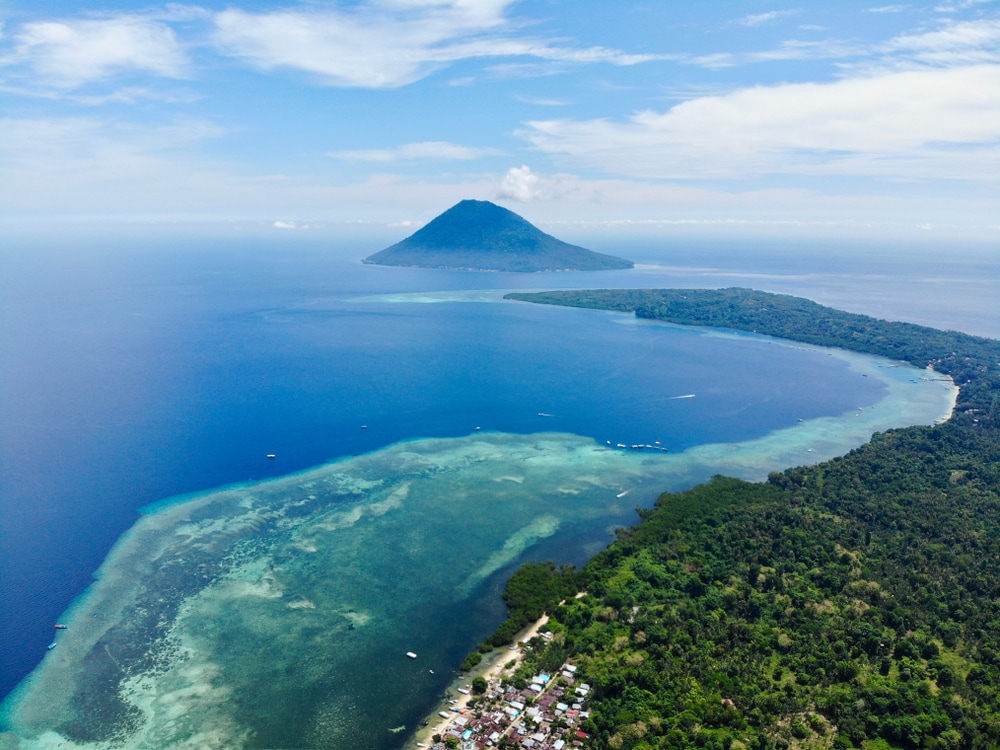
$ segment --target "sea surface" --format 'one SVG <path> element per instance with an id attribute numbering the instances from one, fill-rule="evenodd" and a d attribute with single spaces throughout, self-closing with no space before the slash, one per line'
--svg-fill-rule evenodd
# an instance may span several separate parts
<path id="1" fill-rule="evenodd" d="M 4 724 L 32 748 L 64 741 L 97 748 L 114 739 L 137 746 L 396 748 L 433 703 L 458 661 L 504 617 L 499 595 L 505 576 L 525 558 L 581 563 L 664 489 L 680 489 L 719 472 L 758 478 L 773 470 L 840 454 L 886 427 L 932 421 L 948 410 L 948 388 L 892 363 L 770 340 L 639 322 L 626 315 L 502 302 L 504 289 L 582 287 L 746 286 L 801 295 L 853 311 L 996 336 L 1000 269 L 994 256 L 978 249 L 947 263 L 940 253 L 906 254 L 710 245 L 673 253 L 651 246 L 630 248 L 641 265 L 634 271 L 530 276 L 382 268 L 358 262 L 376 247 L 282 238 L 126 240 L 97 244 L 21 244 L 3 250 L 0 295 L 0 695 L 22 686 L 4 703 Z M 71 626 L 47 652 L 60 618 Z"/>

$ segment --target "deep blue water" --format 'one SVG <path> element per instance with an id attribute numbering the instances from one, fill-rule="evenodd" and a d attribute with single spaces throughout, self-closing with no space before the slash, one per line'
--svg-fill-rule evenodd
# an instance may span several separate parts
<path id="1" fill-rule="evenodd" d="M 295 471 L 339 456 L 362 453 L 406 438 L 467 435 L 476 428 L 522 433 L 554 429 L 624 443 L 660 441 L 671 449 L 750 438 L 809 417 L 839 413 L 878 400 L 880 385 L 849 374 L 842 364 L 818 354 L 702 336 L 697 332 L 624 324 L 618 315 L 515 304 L 453 303 L 430 304 L 359 301 L 357 297 L 400 291 L 572 286 L 726 286 L 727 282 L 698 284 L 706 269 L 535 276 L 439 272 L 364 266 L 356 260 L 371 250 L 333 252 L 316 244 L 233 241 L 120 244 L 105 249 L 14 247 L 3 254 L 0 305 L 0 694 L 8 693 L 42 656 L 57 617 L 86 586 L 117 537 L 134 523 L 141 506 L 178 494 Z M 692 392 L 696 399 L 670 400 Z"/>

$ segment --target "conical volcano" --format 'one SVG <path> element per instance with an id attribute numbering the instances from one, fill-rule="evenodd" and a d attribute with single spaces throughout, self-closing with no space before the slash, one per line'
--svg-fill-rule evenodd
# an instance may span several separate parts
<path id="1" fill-rule="evenodd" d="M 463 200 L 434 219 L 409 237 L 365 259 L 366 263 L 411 267 L 522 272 L 632 269 L 633 262 L 621 258 L 598 253 L 561 241 L 537 228 L 516 213 L 487 201 Z"/>

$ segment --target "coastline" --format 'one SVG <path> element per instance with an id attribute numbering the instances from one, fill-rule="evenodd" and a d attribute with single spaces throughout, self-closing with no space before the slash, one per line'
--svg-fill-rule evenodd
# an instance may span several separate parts
<path id="1" fill-rule="evenodd" d="M 888 392 L 882 400 L 839 416 L 809 420 L 746 444 L 730 443 L 700 446 L 674 455 L 626 458 L 624 454 L 587 443 L 578 450 L 571 448 L 572 456 L 580 455 L 579 469 L 570 472 L 570 480 L 558 477 L 551 484 L 554 492 L 575 494 L 583 491 L 582 486 L 615 492 L 615 497 L 620 498 L 633 489 L 631 485 L 660 472 L 681 485 L 701 481 L 720 470 L 750 479 L 762 479 L 767 468 L 819 462 L 828 456 L 844 454 L 842 431 L 848 421 L 853 423 L 848 441 L 868 442 L 873 431 L 900 423 L 897 410 L 885 407 L 887 403 L 923 409 L 933 403 L 936 408 L 920 420 L 947 419 L 953 412 L 958 391 L 951 379 L 928 368 L 920 376 L 920 370 L 901 366 L 898 361 L 835 349 L 826 352 L 827 356 L 844 358 L 862 376 L 876 375 L 886 381 Z M 356 526 L 361 521 L 393 517 L 388 511 L 398 512 L 410 495 L 410 479 L 394 489 L 385 486 L 375 492 L 377 477 L 394 475 L 381 473 L 382 465 L 371 454 L 359 457 L 346 458 L 291 474 L 254 483 L 232 485 L 217 492 L 199 493 L 175 498 L 176 503 L 154 503 L 143 510 L 147 526 L 176 527 L 194 542 L 197 535 L 218 537 L 220 532 L 242 533 L 244 529 L 255 539 L 259 537 L 257 527 L 285 514 L 282 497 L 276 506 L 266 497 L 272 494 L 283 495 L 285 482 L 293 483 L 296 497 L 289 500 L 297 508 L 317 500 L 315 483 L 329 480 L 334 497 L 365 495 L 354 507 L 335 510 L 333 522 L 319 522 L 304 535 L 305 542 L 295 548 L 313 556 L 324 546 L 313 542 L 314 536 Z M 423 742 L 455 719 L 451 706 L 465 706 L 472 698 L 457 691 L 479 675 L 489 680 L 501 679 L 506 663 L 522 659 L 522 649 L 496 649 L 486 654 L 476 669 L 451 681 L 446 693 L 423 727 L 417 728 L 407 747 Z M 506 539 L 498 539 L 499 551 L 465 577 L 456 590 L 466 597 L 476 582 L 495 570 L 493 559 L 502 551 L 505 560 L 546 535 L 538 534 L 539 521 L 545 521 L 544 528 L 550 528 L 547 515 L 538 516 L 538 502 L 532 499 L 528 516 L 512 526 Z M 262 612 L 269 602 L 275 602 L 277 614 L 287 614 L 281 607 L 282 589 L 273 587 L 273 578 L 266 567 L 243 566 L 235 579 L 223 579 L 226 586 L 215 587 L 220 598 L 241 597 L 240 604 L 254 603 Z M 85 640 L 88 629 L 81 627 L 67 635 L 65 646 L 47 658 L 50 684 L 58 684 L 58 692 L 44 690 L 43 716 L 51 715 L 54 695 L 61 698 L 67 689 L 67 671 L 79 671 L 79 667 L 66 664 L 70 659 L 66 646 Z M 499 443 L 484 453 L 472 453 L 462 438 L 454 439 L 459 461 L 430 460 L 438 476 L 446 476 L 453 466 L 476 465 L 480 460 L 510 459 L 502 436 L 477 433 L 469 438 L 476 444 L 489 440 Z M 426 468 L 427 456 L 414 448 L 424 445 L 422 441 L 413 440 L 402 443 L 378 455 L 393 456 L 394 473 L 402 467 L 422 475 Z M 130 593 L 145 576 L 127 576 L 108 583 L 113 568 L 127 567 L 113 549 L 99 577 L 102 587 L 118 595 Z M 525 463 L 518 461 L 518 474 L 488 472 L 472 478 L 478 486 L 493 488 L 500 481 L 505 491 L 522 486 Z M 612 487 L 600 481 L 599 458 L 627 477 L 629 483 Z M 228 513 L 191 513 L 213 503 L 216 494 L 231 495 Z M 296 620 L 304 620 L 315 608 L 311 599 L 296 599 L 285 607 L 294 608 Z M 913 387 L 939 380 L 931 389 L 944 388 L 948 393 L 928 394 L 928 402 L 913 397 Z M 89 629 L 92 635 L 102 637 L 113 619 L 106 608 L 98 608 L 102 619 L 96 623 L 100 630 Z M 153 545 L 141 544 L 135 562 L 139 566 L 152 564 L 147 558 Z M 538 437 L 533 439 L 518 455 L 536 458 L 538 453 Z M 349 603 L 331 610 L 336 617 L 343 617 L 344 607 L 353 615 L 358 602 L 350 599 Z M 531 465 L 547 477 L 552 469 L 547 463 L 534 461 Z M 516 636 L 518 643 L 531 638 L 534 634 L 530 626 Z M 432 497 L 462 497 L 461 493 L 434 491 L 428 493 Z M 560 467 L 567 461 L 564 449 L 550 454 L 559 457 Z M 359 465 L 356 471 L 334 471 L 334 466 L 340 467 Z M 444 578 L 452 586 L 455 572 L 452 566 Z M 93 651 L 98 642 L 90 640 L 87 651 Z M 446 721 L 437 715 L 442 709 L 449 715 Z M 536 633 L 546 622 L 540 621 L 533 626 Z M 167 697 L 178 691 L 164 686 Z M 804 348 L 814 348 L 810 345 L 781 344 Z M 291 606 L 301 602 L 309 602 L 302 608 Z M 659 491 L 665 487 L 656 479 Z M 236 580 L 239 585 L 229 585 L 230 580 Z M 389 731 L 407 731 L 401 727 Z M 105 644 L 104 653 L 111 656 Z"/>
<path id="2" fill-rule="evenodd" d="M 85 675 L 75 654 L 92 651 L 123 620 L 122 610 L 144 593 L 166 548 L 185 561 L 204 536 L 251 534 L 258 539 L 260 525 L 285 514 L 288 502 L 297 508 L 323 494 L 359 496 L 348 506 L 332 506 L 333 526 L 318 519 L 303 532 L 308 538 L 361 524 L 392 523 L 401 508 L 419 509 L 420 497 L 445 498 L 462 496 L 414 480 L 432 465 L 435 480 L 495 489 L 500 478 L 517 477 L 502 483 L 504 494 L 531 492 L 526 513 L 489 547 L 510 555 L 538 537 L 539 522 L 546 519 L 537 497 L 557 497 L 569 490 L 577 500 L 592 492 L 600 508 L 625 489 L 637 498 L 645 487 L 652 501 L 660 491 L 699 483 L 718 473 L 761 482 L 771 468 L 819 463 L 869 441 L 874 432 L 910 424 L 930 424 L 951 417 L 959 390 L 946 374 L 904 366 L 897 361 L 835 349 L 826 354 L 846 359 L 859 374 L 884 380 L 888 390 L 880 402 L 839 416 L 811 419 L 745 443 L 706 444 L 675 454 L 644 455 L 607 448 L 581 437 L 546 433 L 518 437 L 481 433 L 459 438 L 405 441 L 369 454 L 339 459 L 284 476 L 187 495 L 147 506 L 137 524 L 126 532 L 108 555 L 91 588 L 70 607 L 70 629 L 44 661 L 0 707 L 5 726 L 46 726 L 55 713 L 71 717 L 73 688 Z M 437 712 L 450 707 L 447 701 L 463 695 L 456 690 L 480 674 L 499 675 L 503 665 L 521 654 L 501 648 L 485 655 L 477 669 L 453 681 L 428 722 L 405 747 L 433 736 L 439 723 Z M 280 605 L 282 596 L 268 598 L 272 582 L 254 569 L 239 573 L 260 586 L 215 586 L 218 597 L 242 596 L 240 603 L 266 609 L 268 601 Z M 489 558 L 463 578 L 460 593 L 486 569 L 494 570 Z M 388 467 L 401 478 L 390 486 L 372 484 Z M 359 607 L 357 596 L 330 610 L 339 617 L 346 607 Z M 559 458 L 558 463 L 538 460 L 540 445 L 554 448 L 544 454 Z M 503 471 L 475 469 L 500 459 L 505 462 Z M 174 693 L 165 680 L 160 680 L 151 689 Z M 442 578 L 454 585 L 454 560 Z M 296 623 L 316 610 L 297 609 Z M 531 637 L 530 628 L 517 635 L 518 642 Z M 326 546 L 306 545 L 310 556 Z M 219 723 L 227 718 L 220 702 Z"/>
<path id="3" fill-rule="evenodd" d="M 527 626 L 516 635 L 513 646 L 503 649 L 498 648 L 484 655 L 481 663 L 468 672 L 457 675 L 446 688 L 442 696 L 420 728 L 413 732 L 403 746 L 404 750 L 414 750 L 431 745 L 433 736 L 442 733 L 467 705 L 473 697 L 470 690 L 472 679 L 481 676 L 491 684 L 505 672 L 511 673 L 517 669 L 523 658 L 523 644 L 531 640 L 548 621 L 549 617 L 546 613 L 537 621 Z M 440 712 L 449 713 L 448 718 L 441 717 Z M 511 667 L 506 667 L 512 660 L 516 662 Z M 468 692 L 459 692 L 460 688 Z"/>
<path id="4" fill-rule="evenodd" d="M 418 750 L 432 746 L 434 736 L 443 734 L 473 698 L 469 688 L 473 679 L 481 675 L 492 685 L 504 672 L 513 673 L 521 663 L 523 656 L 523 645 L 537 634 L 549 619 L 547 614 L 536 622 L 528 626 L 518 633 L 514 640 L 515 645 L 503 650 L 497 648 L 483 656 L 482 662 L 469 672 L 457 675 L 449 684 L 420 728 L 413 732 L 402 746 L 403 750 Z M 899 363 L 889 359 L 830 347 L 817 347 L 776 339 L 775 344 L 825 350 L 828 355 L 837 357 L 847 362 L 851 369 L 865 376 L 878 374 L 879 370 L 899 368 Z M 960 389 L 950 376 L 938 373 L 931 365 L 922 371 L 927 374 L 919 379 L 923 381 L 935 380 L 944 383 L 947 391 L 942 411 L 932 424 L 939 425 L 949 421 L 954 417 Z M 814 463 L 819 463 L 831 457 L 820 455 Z M 892 389 L 892 381 L 883 376 L 884 382 Z M 709 331 L 708 335 L 728 335 Z M 515 660 L 509 669 L 504 666 Z M 441 713 L 450 714 L 446 719 Z"/>

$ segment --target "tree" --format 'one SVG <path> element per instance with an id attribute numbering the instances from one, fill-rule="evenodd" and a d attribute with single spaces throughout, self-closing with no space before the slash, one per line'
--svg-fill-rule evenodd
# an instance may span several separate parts
<path id="1" fill-rule="evenodd" d="M 465 659 L 460 667 L 460 671 L 467 672 L 476 666 L 482 661 L 482 657 L 479 651 L 473 651 Z"/>

